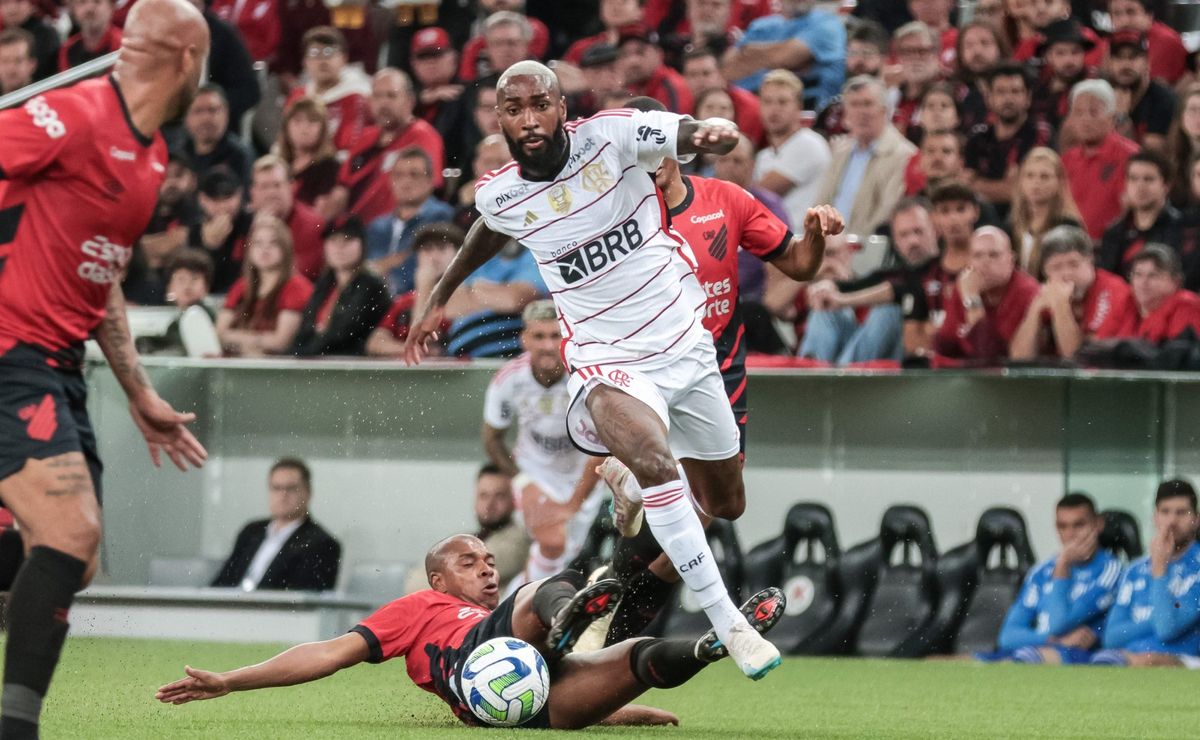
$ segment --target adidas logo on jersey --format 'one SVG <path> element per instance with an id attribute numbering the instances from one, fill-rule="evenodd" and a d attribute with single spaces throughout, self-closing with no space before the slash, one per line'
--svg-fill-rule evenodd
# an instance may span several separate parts
<path id="1" fill-rule="evenodd" d="M 539 217 L 531 210 L 526 212 L 524 219 L 524 225 L 528 226 L 537 221 Z"/>
<path id="2" fill-rule="evenodd" d="M 622 257 L 639 248 L 645 240 L 635 219 L 630 219 L 596 239 L 574 249 L 558 258 L 557 263 L 563 281 L 569 285 L 577 282 L 591 274 L 599 271 L 611 263 L 618 261 L 618 254 Z"/>

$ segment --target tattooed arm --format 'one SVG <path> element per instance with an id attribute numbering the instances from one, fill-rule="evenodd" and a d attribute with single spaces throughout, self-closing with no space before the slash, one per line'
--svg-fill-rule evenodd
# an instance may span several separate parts
<path id="1" fill-rule="evenodd" d="M 96 338 L 116 378 L 129 399 L 131 416 L 146 440 L 152 460 L 157 467 L 161 464 L 161 454 L 165 453 L 179 469 L 186 470 L 188 463 L 200 468 L 207 456 L 205 449 L 184 426 L 195 419 L 195 413 L 178 413 L 157 394 L 137 354 L 128 324 L 124 297 L 119 284 L 114 284 L 107 304 L 106 315 L 96 332 Z"/>

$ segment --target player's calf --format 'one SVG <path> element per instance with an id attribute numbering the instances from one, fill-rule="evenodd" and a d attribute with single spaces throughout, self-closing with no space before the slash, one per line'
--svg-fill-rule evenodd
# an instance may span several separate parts
<path id="1" fill-rule="evenodd" d="M 711 517 L 734 520 L 740 517 L 745 511 L 746 501 L 740 456 L 734 456 L 724 460 L 709 461 L 692 459 L 682 459 L 681 463 L 693 495 L 701 509 Z"/>

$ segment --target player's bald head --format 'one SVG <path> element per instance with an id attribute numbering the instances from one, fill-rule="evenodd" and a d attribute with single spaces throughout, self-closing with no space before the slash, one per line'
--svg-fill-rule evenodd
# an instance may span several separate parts
<path id="1" fill-rule="evenodd" d="M 435 572 L 444 572 L 448 562 L 462 554 L 471 552 L 480 551 L 486 552 L 486 547 L 482 540 L 472 535 L 460 534 L 448 537 L 434 544 L 427 552 L 424 563 L 427 579 Z"/>
<path id="2" fill-rule="evenodd" d="M 552 99 L 560 99 L 562 94 L 557 77 L 553 71 L 539 62 L 531 60 L 525 60 L 509 66 L 501 75 L 497 83 L 498 100 L 503 101 L 505 97 L 524 97 L 534 92 L 548 93 Z M 532 90 L 520 90 L 524 87 L 532 87 Z"/>
<path id="3" fill-rule="evenodd" d="M 178 56 L 191 47 L 200 58 L 206 57 L 209 49 L 209 33 L 207 24 L 199 10 L 187 0 L 141 0 L 133 5 L 127 18 L 123 33 L 120 62 L 136 65 L 160 63 Z"/>

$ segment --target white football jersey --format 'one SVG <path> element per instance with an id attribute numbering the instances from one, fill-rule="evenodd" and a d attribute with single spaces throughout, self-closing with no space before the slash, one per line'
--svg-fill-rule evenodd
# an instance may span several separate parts
<path id="1" fill-rule="evenodd" d="M 484 421 L 495 429 L 508 429 L 515 420 L 518 425 L 517 441 L 512 451 L 518 468 L 554 499 L 563 504 L 570 499 L 583 472 L 588 457 L 572 444 L 565 423 L 570 398 L 567 387 L 567 375 L 548 389 L 533 377 L 528 355 L 523 355 L 503 365 L 493 378 L 485 394 Z"/>
<path id="2" fill-rule="evenodd" d="M 551 182 L 526 180 L 515 161 L 478 179 L 475 202 L 488 228 L 512 237 L 533 253 L 559 313 L 564 335 L 564 357 L 572 371 L 594 364 L 667 365 L 707 336 L 700 321 L 705 297 L 694 272 L 695 260 L 683 239 L 669 229 L 667 210 L 652 177 L 663 158 L 675 158 L 678 127 L 682 115 L 619 108 L 565 124 L 571 154 L 565 166 Z"/>

